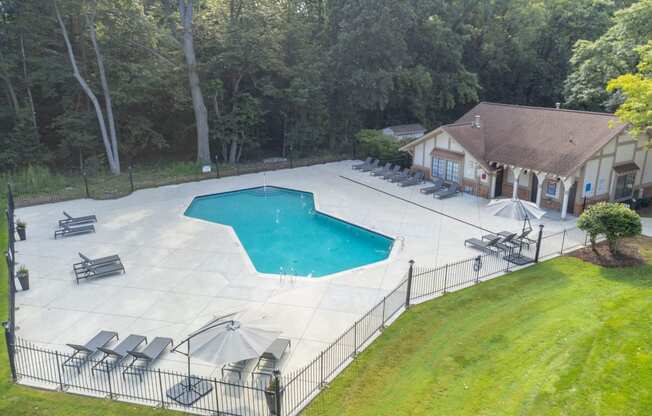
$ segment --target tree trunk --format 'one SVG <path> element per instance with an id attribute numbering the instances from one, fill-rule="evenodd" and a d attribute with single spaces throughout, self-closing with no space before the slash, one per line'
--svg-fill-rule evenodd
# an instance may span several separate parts
<path id="1" fill-rule="evenodd" d="M 236 163 L 237 161 L 237 156 L 238 142 L 237 137 L 233 137 L 230 144 L 229 157 L 229 162 L 232 163 Z"/>
<path id="2" fill-rule="evenodd" d="M 36 111 L 32 93 L 31 88 L 31 83 L 29 79 L 28 74 L 26 60 L 26 56 L 24 46 L 24 38 L 22 32 L 20 35 L 20 43 L 22 62 L 24 81 L 26 85 L 28 100 L 30 107 L 32 123 L 34 131 L 35 138 L 38 144 L 40 140 L 37 121 L 36 116 Z"/>
<path id="3" fill-rule="evenodd" d="M 111 140 L 111 146 L 114 158 L 115 169 L 115 173 L 119 174 L 121 170 L 118 147 L 118 141 L 116 131 L 114 115 L 112 109 L 112 101 L 108 84 L 104 63 L 97 41 L 96 31 L 94 23 L 94 11 L 92 19 L 87 16 L 87 21 L 92 43 L 96 57 L 105 103 L 106 116 L 108 120 L 110 140 Z"/>
<path id="4" fill-rule="evenodd" d="M 197 65 L 193 41 L 192 23 L 193 15 L 193 0 L 179 0 L 179 7 L 183 29 L 183 49 L 188 69 L 188 75 L 195 116 L 196 121 L 197 143 L 197 161 L 203 163 L 210 163 L 210 149 L 207 111 L 201 89 L 200 82 L 197 70 Z"/>
<path id="5" fill-rule="evenodd" d="M 56 0 L 53 0 L 54 7 L 56 18 L 60 26 L 64 39 L 71 64 L 73 68 L 73 74 L 79 83 L 82 89 L 94 106 L 100 129 L 102 139 L 106 152 L 109 165 L 110 171 L 115 174 L 119 173 L 116 167 L 113 151 L 107 131 L 102 109 L 97 98 L 86 81 L 80 74 L 75 58 L 74 52 L 71 45 L 66 28 L 59 11 Z"/>
<path id="6" fill-rule="evenodd" d="M 8 75 L 4 73 L 0 73 L 0 78 L 5 82 L 6 86 L 7 94 L 11 102 L 11 104 L 14 110 L 14 114 L 17 115 L 19 110 L 19 105 L 16 93 L 11 80 Z"/>

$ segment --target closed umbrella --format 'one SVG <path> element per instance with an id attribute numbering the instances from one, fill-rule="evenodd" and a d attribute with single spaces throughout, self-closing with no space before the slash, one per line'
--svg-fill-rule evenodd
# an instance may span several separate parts
<path id="1" fill-rule="evenodd" d="M 212 390 L 212 385 L 197 378 L 191 376 L 190 361 L 191 357 L 216 365 L 256 358 L 262 355 L 269 346 L 277 339 L 282 332 L 259 328 L 242 323 L 237 317 L 236 313 L 212 319 L 175 346 L 172 350 L 187 356 L 188 370 L 188 377 L 183 382 L 179 383 L 167 391 L 168 397 L 184 405 L 191 405 Z M 185 352 L 179 349 L 182 345 L 186 345 Z"/>

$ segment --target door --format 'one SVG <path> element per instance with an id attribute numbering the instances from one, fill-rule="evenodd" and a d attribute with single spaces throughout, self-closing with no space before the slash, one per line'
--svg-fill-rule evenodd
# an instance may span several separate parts
<path id="1" fill-rule="evenodd" d="M 497 168 L 496 175 L 495 192 L 494 196 L 497 197 L 502 195 L 502 191 L 503 177 L 504 171 L 503 167 Z"/>
<path id="2" fill-rule="evenodd" d="M 538 191 L 538 180 L 537 175 L 533 174 L 532 175 L 532 180 L 530 190 L 530 201 L 536 203 Z"/>
<path id="3" fill-rule="evenodd" d="M 576 197 L 577 183 L 574 183 L 571 187 L 569 191 L 569 195 L 567 209 L 567 213 L 572 214 L 574 214 L 575 201 Z"/>

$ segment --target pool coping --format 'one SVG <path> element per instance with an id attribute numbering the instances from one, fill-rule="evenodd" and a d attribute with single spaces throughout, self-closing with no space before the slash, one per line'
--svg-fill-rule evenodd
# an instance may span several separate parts
<path id="1" fill-rule="evenodd" d="M 397 241 L 402 237 L 396 236 L 392 236 L 387 233 L 383 233 L 341 218 L 335 215 L 327 213 L 321 209 L 319 199 L 315 192 L 305 190 L 274 185 L 262 185 L 253 187 L 241 188 L 228 191 L 197 195 L 191 197 L 179 215 L 183 219 L 201 222 L 226 229 L 238 247 L 240 256 L 245 259 L 246 266 L 249 271 L 259 277 L 266 279 L 273 278 L 295 278 L 304 279 L 301 281 L 324 281 L 331 280 L 340 276 L 345 273 L 359 272 L 373 268 L 384 266 L 395 258 L 396 253 Z M 287 275 L 264 273 L 258 271 L 232 226 L 185 215 L 186 212 L 194 200 L 198 198 L 214 196 L 261 188 L 265 186 L 296 192 L 306 193 L 312 195 L 315 209 L 318 213 L 388 239 L 392 240 L 388 256 L 382 260 L 356 267 L 317 277 L 313 277 L 300 275 Z"/>

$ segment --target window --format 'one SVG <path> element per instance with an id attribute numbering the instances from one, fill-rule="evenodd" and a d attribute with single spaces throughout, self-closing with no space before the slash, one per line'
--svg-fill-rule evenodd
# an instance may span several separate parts
<path id="1" fill-rule="evenodd" d="M 635 177 L 635 173 L 621 175 L 616 178 L 616 183 L 614 199 L 619 200 L 628 199 L 632 197 L 633 193 L 633 188 Z"/>
<path id="2" fill-rule="evenodd" d="M 546 196 L 555 198 L 557 194 L 557 182 L 555 181 L 548 181 L 546 187 Z"/>
<path id="3" fill-rule="evenodd" d="M 460 163 L 457 161 L 450 160 L 433 157 L 432 164 L 432 175 L 443 179 L 449 181 L 459 183 L 460 179 L 459 175 Z"/>

